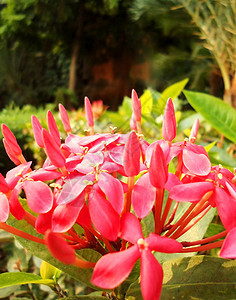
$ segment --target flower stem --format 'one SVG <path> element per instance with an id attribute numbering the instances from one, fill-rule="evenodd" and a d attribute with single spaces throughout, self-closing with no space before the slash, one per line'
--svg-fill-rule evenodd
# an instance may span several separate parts
<path id="1" fill-rule="evenodd" d="M 222 240 L 223 241 L 219 241 L 205 245 L 201 246 L 188 248 L 187 249 L 183 249 L 178 253 L 182 253 L 195 252 L 204 251 L 216 248 L 221 247 L 224 241 Z"/>
<path id="2" fill-rule="evenodd" d="M 192 203 L 186 211 L 182 216 L 165 235 L 167 237 L 169 237 L 179 226 L 187 217 L 192 211 L 196 205 L 196 203 Z"/>
<path id="3" fill-rule="evenodd" d="M 128 177 L 128 182 L 127 180 L 128 186 L 128 191 L 125 198 L 123 212 L 122 210 L 122 215 L 126 212 L 130 212 L 131 206 L 131 196 L 133 188 L 135 182 L 135 178 L 134 176 L 132 177 Z"/>
<path id="4" fill-rule="evenodd" d="M 192 211 L 186 219 L 182 221 L 179 227 L 176 231 L 171 237 L 171 238 L 176 239 L 182 231 L 187 224 L 195 217 L 200 213 L 201 213 L 203 206 L 205 210 L 206 206 L 204 207 L 205 203 L 208 207 L 208 203 L 206 203 L 212 194 L 213 192 L 214 191 L 210 191 L 206 193 L 198 203 L 197 203 Z"/>
<path id="5" fill-rule="evenodd" d="M 31 235 L 22 231 L 11 226 L 6 224 L 7 223 L 1 223 L 0 221 L 0 229 L 2 229 L 17 236 L 21 237 L 28 240 L 42 244 L 45 244 L 45 241 L 42 239 Z"/>
<path id="6" fill-rule="evenodd" d="M 162 230 L 161 223 L 161 217 L 163 202 L 164 190 L 162 189 L 157 188 L 156 190 L 156 194 L 155 211 L 155 232 L 156 234 L 160 234 Z"/>
<path id="7" fill-rule="evenodd" d="M 222 232 L 212 236 L 211 237 L 196 241 L 192 242 L 182 242 L 182 244 L 184 247 L 188 247 L 198 245 L 206 244 L 215 240 L 222 238 L 227 235 L 227 231 L 226 230 Z"/>
<path id="8" fill-rule="evenodd" d="M 161 220 L 161 226 L 160 224 L 161 230 L 162 230 L 168 215 L 172 204 L 173 202 L 173 200 L 168 197 L 164 210 Z"/>
<path id="9" fill-rule="evenodd" d="M 82 260 L 77 257 L 76 256 L 76 260 L 74 264 L 73 265 L 80 268 L 92 268 L 94 267 L 96 263 L 86 261 Z"/>
<path id="10" fill-rule="evenodd" d="M 26 222 L 34 227 L 35 227 L 35 224 L 36 220 L 35 216 L 34 216 L 28 212 L 26 210 L 25 212 L 24 219 Z"/>
<path id="11" fill-rule="evenodd" d="M 188 231 L 203 218 L 206 214 L 212 207 L 209 204 L 207 207 L 202 210 L 202 214 L 197 218 L 183 230 L 179 234 L 177 238 L 179 237 Z"/>

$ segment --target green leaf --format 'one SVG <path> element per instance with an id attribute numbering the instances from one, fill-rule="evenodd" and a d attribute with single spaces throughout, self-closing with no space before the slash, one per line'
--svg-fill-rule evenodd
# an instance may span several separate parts
<path id="1" fill-rule="evenodd" d="M 146 89 L 148 90 L 145 90 L 143 95 L 140 98 L 141 104 L 142 114 L 145 115 L 149 116 L 152 110 L 153 102 L 152 94 L 151 94 L 150 90 Z"/>
<path id="2" fill-rule="evenodd" d="M 235 299 L 236 291 L 236 261 L 223 259 L 222 258 L 207 256 L 194 256 L 196 257 L 178 259 L 166 262 L 163 265 L 164 276 L 162 294 L 161 299 L 165 300 L 174 299 L 212 299 L 216 300 L 227 299 Z"/>
<path id="3" fill-rule="evenodd" d="M 216 142 L 216 141 L 213 142 L 204 147 L 207 153 L 215 146 Z"/>
<path id="4" fill-rule="evenodd" d="M 211 223 L 208 228 L 205 234 L 205 238 L 207 238 L 217 234 L 225 230 L 224 226 L 220 224 Z"/>
<path id="5" fill-rule="evenodd" d="M 50 285 L 54 285 L 54 281 L 49 279 L 43 279 L 39 276 L 34 274 L 22 272 L 6 272 L 8 273 L 4 273 L 0 274 L 0 288 L 3 288 L 16 285 L 28 284 L 29 283 L 41 284 Z"/>
<path id="6" fill-rule="evenodd" d="M 179 95 L 183 90 L 189 80 L 187 77 L 186 79 L 185 79 L 174 84 L 168 87 L 162 92 L 161 96 L 158 100 L 156 107 L 154 108 L 156 113 L 160 115 L 164 113 L 165 106 L 168 99 L 168 98 L 172 98 L 173 100 L 177 97 L 179 96 Z"/>
<path id="7" fill-rule="evenodd" d="M 184 93 L 188 101 L 194 109 L 198 112 L 217 130 L 230 140 L 236 144 L 236 110 L 218 98 L 214 97 L 210 95 L 196 92 L 191 92 L 185 90 Z"/>
<path id="8" fill-rule="evenodd" d="M 91 269 L 80 269 L 72 265 L 66 265 L 55 259 L 48 250 L 45 245 L 36 243 L 16 236 L 17 241 L 27 250 L 34 255 L 54 266 L 59 269 L 68 274 L 75 279 L 85 284 L 97 290 L 99 289 L 90 283 L 93 270 Z M 43 236 L 37 233 L 33 227 L 23 220 L 19 221 L 12 216 L 10 216 L 7 222 L 10 225 L 21 230 L 38 237 L 43 238 Z M 96 262 L 101 256 L 101 254 L 91 249 L 85 249 L 77 251 L 77 255 L 79 258 L 94 262 Z"/>
<path id="9" fill-rule="evenodd" d="M 143 300 L 142 293 L 141 294 L 141 289 L 139 280 L 136 280 L 135 282 L 130 285 L 127 291 L 125 299 L 130 300 Z"/>

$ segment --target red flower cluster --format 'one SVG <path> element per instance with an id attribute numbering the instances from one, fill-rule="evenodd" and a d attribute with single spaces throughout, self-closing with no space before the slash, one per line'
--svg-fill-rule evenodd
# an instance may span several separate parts
<path id="1" fill-rule="evenodd" d="M 32 116 L 32 125 L 36 143 L 46 151 L 47 158 L 42 168 L 31 171 L 31 162 L 26 161 L 13 134 L 6 125 L 2 124 L 3 140 L 8 156 L 17 166 L 8 172 L 5 178 L 0 173 L 0 228 L 36 242 L 45 244 L 56 258 L 66 264 L 72 264 L 81 268 L 94 268 L 92 282 L 100 288 L 112 289 L 120 285 L 130 274 L 137 260 L 141 258 L 141 290 L 145 300 L 160 299 L 163 275 L 162 267 L 153 255 L 153 251 L 168 253 L 199 251 L 222 246 L 221 257 L 236 258 L 236 175 L 221 166 L 212 167 L 207 153 L 203 147 L 194 144 L 197 134 L 199 124 L 197 119 L 188 141 L 173 143 L 176 133 L 176 125 L 174 107 L 170 98 L 167 102 L 163 122 L 163 139 L 149 145 L 142 137 L 141 126 L 141 103 L 134 90 L 132 96 L 133 113 L 131 119 L 131 128 L 135 130 L 128 134 L 94 134 L 94 120 L 89 99 L 85 97 L 85 108 L 90 135 L 82 137 L 72 134 L 68 116 L 64 107 L 60 104 L 59 109 L 62 122 L 68 135 L 64 143 L 61 143 L 60 135 L 54 118 L 50 110 L 47 116 L 48 130 L 44 129 L 36 117 Z M 212 208 L 216 206 L 226 231 L 209 238 L 193 242 L 178 242 L 177 239 L 190 229 Z M 24 219 L 40 233 L 44 235 L 44 239 L 37 238 L 5 224 L 10 213 L 18 220 Z M 92 248 L 101 253 L 102 257 L 96 264 L 79 259 L 76 255 L 76 249 Z M 150 213 L 154 215 L 155 231 L 144 238 L 140 221 Z M 173 222 L 178 205 L 182 201 L 191 202 L 190 206 L 177 222 Z M 29 208 L 37 214 L 36 218 L 24 209 L 18 198 L 23 189 Z M 168 172 L 169 163 L 177 156 L 177 165 L 175 174 Z M 81 237 L 72 226 L 79 223 L 84 232 Z M 163 208 L 165 190 L 170 194 Z M 225 241 L 214 241 L 226 235 Z"/>

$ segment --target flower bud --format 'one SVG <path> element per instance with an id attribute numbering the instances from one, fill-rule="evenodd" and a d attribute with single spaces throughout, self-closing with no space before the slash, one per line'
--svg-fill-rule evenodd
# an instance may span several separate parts
<path id="1" fill-rule="evenodd" d="M 59 104 L 59 108 L 60 116 L 62 122 L 65 130 L 67 133 L 71 132 L 71 128 L 69 118 L 67 112 L 65 108 L 62 104 Z"/>
<path id="2" fill-rule="evenodd" d="M 174 107 L 171 99 L 170 97 L 167 101 L 167 103 L 165 109 L 163 122 L 162 129 L 163 136 L 165 140 L 170 141 L 171 141 L 175 138 L 176 134 L 176 123 Z"/>

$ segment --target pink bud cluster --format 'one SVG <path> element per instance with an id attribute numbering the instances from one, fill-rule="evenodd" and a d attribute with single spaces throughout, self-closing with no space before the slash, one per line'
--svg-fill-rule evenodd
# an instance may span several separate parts
<path id="1" fill-rule="evenodd" d="M 141 103 L 135 91 L 132 91 L 132 101 L 133 113 L 131 119 L 131 132 L 127 134 L 94 134 L 94 120 L 89 99 L 85 97 L 85 109 L 90 135 L 80 136 L 72 134 L 69 119 L 65 109 L 60 103 L 59 110 L 62 122 L 68 135 L 63 144 L 53 114 L 49 111 L 47 117 L 48 130 L 43 128 L 36 117 L 32 116 L 33 131 L 36 143 L 45 150 L 47 157 L 42 168 L 31 171 L 31 162 L 26 161 L 14 135 L 6 125 L 2 124 L 3 140 L 8 156 L 17 165 L 4 176 L 0 174 L 0 228 L 35 242 L 45 244 L 53 256 L 65 264 L 72 264 L 80 268 L 93 268 L 92 283 L 103 289 L 112 289 L 120 285 L 130 274 L 136 261 L 140 259 L 141 288 L 144 300 L 160 299 L 163 276 L 162 268 L 152 252 L 156 251 L 167 253 L 202 251 L 222 246 L 221 256 L 227 258 L 236 258 L 236 175 L 221 166 L 212 167 L 207 153 L 203 147 L 195 144 L 199 124 L 197 119 L 192 129 L 190 139 L 182 142 L 173 143 L 176 133 L 176 125 L 174 107 L 171 99 L 167 100 L 162 129 L 164 138 L 150 144 L 144 140 L 141 131 Z M 226 230 L 219 234 L 206 239 L 192 242 L 179 242 L 178 238 L 192 228 L 212 207 L 217 207 L 220 218 Z M 10 213 L 18 220 L 25 219 L 44 238 L 37 238 L 9 226 L 7 222 Z M 102 258 L 96 263 L 88 262 L 77 257 L 76 249 L 92 248 L 102 254 Z M 153 213 L 156 228 L 148 237 L 143 235 L 140 220 Z M 183 201 L 192 203 L 180 219 L 174 220 L 178 204 Z M 23 189 L 28 206 L 37 216 L 33 216 L 24 208 L 19 200 L 19 195 Z M 175 174 L 168 172 L 170 162 L 175 158 L 176 162 Z M 83 236 L 79 235 L 74 228 L 75 223 L 83 228 Z M 168 198 L 164 205 L 164 193 L 168 193 Z M 224 241 L 218 239 L 226 236 Z"/>

